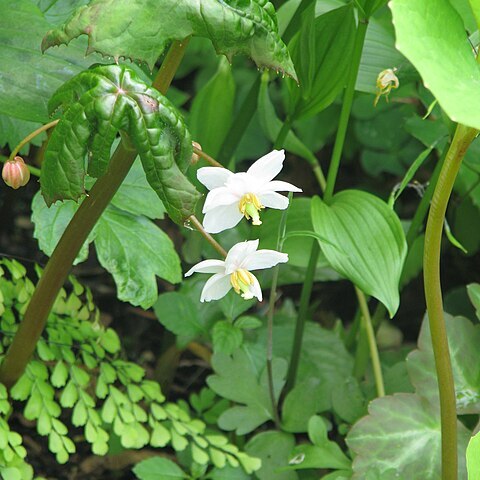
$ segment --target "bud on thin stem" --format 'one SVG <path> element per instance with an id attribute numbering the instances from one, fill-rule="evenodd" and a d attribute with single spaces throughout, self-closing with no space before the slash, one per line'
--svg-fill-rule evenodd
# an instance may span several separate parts
<path id="1" fill-rule="evenodd" d="M 16 155 L 13 160 L 8 160 L 4 165 L 2 171 L 2 177 L 6 184 L 14 189 L 17 189 L 26 185 L 30 178 L 30 172 L 22 157 Z"/>

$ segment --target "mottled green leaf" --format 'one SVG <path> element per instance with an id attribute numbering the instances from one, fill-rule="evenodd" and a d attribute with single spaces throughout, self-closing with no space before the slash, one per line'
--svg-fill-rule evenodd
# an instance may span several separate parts
<path id="1" fill-rule="evenodd" d="M 480 354 L 478 348 L 480 341 L 480 325 L 473 325 L 470 320 L 463 317 L 453 317 L 446 314 L 445 319 L 455 385 L 457 408 L 458 414 L 480 414 Z M 438 385 L 430 333 L 428 318 L 424 318 L 418 341 L 418 349 L 409 354 L 407 361 L 409 375 L 418 395 L 426 399 L 435 407 L 439 406 L 438 391 Z"/>
<path id="2" fill-rule="evenodd" d="M 161 2 L 146 0 L 93 0 L 88 6 L 80 7 L 61 29 L 52 30 L 46 36 L 42 45 L 44 50 L 52 46 L 67 43 L 82 34 L 89 34 L 89 52 L 96 51 L 115 58 L 126 57 L 147 62 L 151 68 L 169 43 L 173 40 L 182 40 L 192 34 L 210 39 L 218 54 L 225 54 L 230 60 L 234 54 L 245 54 L 250 56 L 259 67 L 266 67 L 283 71 L 289 75 L 296 76 L 286 47 L 279 37 L 274 7 L 270 2 L 253 0 L 221 2 L 217 0 L 183 1 L 166 0 Z"/>
<path id="3" fill-rule="evenodd" d="M 392 0 L 390 4 L 396 33 L 396 47 L 409 59 L 419 72 L 426 86 L 433 93 L 444 110 L 452 120 L 476 128 L 480 128 L 480 70 L 467 37 L 462 19 L 448 0 Z"/>
<path id="4" fill-rule="evenodd" d="M 64 111 L 61 120 L 54 130 L 47 147 L 40 181 L 43 195 L 48 206 L 57 200 L 71 199 L 78 200 L 85 192 L 85 155 L 88 154 L 88 172 L 91 176 L 98 177 L 104 174 L 110 160 L 111 146 L 120 130 L 127 132 L 141 159 L 149 183 L 163 202 L 171 218 L 180 224 L 193 213 L 199 195 L 184 174 L 190 163 L 192 151 L 190 136 L 181 117 L 165 97 L 142 81 L 133 70 L 117 65 L 93 68 L 76 76 L 59 88 L 49 103 L 50 112 L 62 107 Z"/>
<path id="5" fill-rule="evenodd" d="M 387 204 L 377 197 L 368 193 L 357 190 L 345 190 L 335 195 L 329 206 L 317 196 L 312 201 L 312 218 L 314 230 L 327 241 L 318 240 L 323 252 L 334 269 L 357 285 L 362 291 L 379 299 L 387 308 L 392 317 L 399 307 L 399 296 L 398 285 L 407 250 L 406 240 L 400 221 L 394 211 L 389 208 Z"/>
<path id="6" fill-rule="evenodd" d="M 157 299 L 156 275 L 173 283 L 181 281 L 181 273 L 180 262 L 172 242 L 166 234 L 150 221 L 140 216 L 134 216 L 118 209 L 111 207 L 105 211 L 96 227 L 97 234 L 95 244 L 100 264 L 112 274 L 117 285 L 119 299 L 147 308 L 153 305 Z"/>
<path id="7" fill-rule="evenodd" d="M 354 480 L 363 480 L 367 473 L 377 469 L 380 478 L 390 478 L 382 475 L 393 469 L 396 475 L 391 478 L 435 480 L 441 479 L 441 432 L 439 411 L 416 395 L 403 393 L 376 399 L 369 406 L 369 414 L 354 425 L 347 437 L 347 444 L 355 455 L 353 464 Z M 459 480 L 466 480 L 465 452 L 470 433 L 462 423 L 458 422 Z"/>

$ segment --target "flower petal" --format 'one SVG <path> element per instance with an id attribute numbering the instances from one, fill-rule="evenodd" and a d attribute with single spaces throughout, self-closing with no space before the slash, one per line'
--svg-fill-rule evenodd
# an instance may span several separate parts
<path id="1" fill-rule="evenodd" d="M 253 285 L 249 285 L 249 289 L 250 293 L 260 301 L 262 301 L 263 297 L 261 287 L 259 283 L 257 278 L 252 274 L 254 281 Z"/>
<path id="2" fill-rule="evenodd" d="M 225 262 L 221 260 L 214 259 L 205 260 L 200 262 L 194 266 L 187 272 L 185 274 L 186 277 L 191 275 L 196 272 L 201 273 L 219 273 L 225 271 Z"/>
<path id="3" fill-rule="evenodd" d="M 248 255 L 243 261 L 240 267 L 250 271 L 262 269 L 267 269 L 275 266 L 280 263 L 284 263 L 288 262 L 288 254 L 283 253 L 272 250 L 262 249 Z M 226 260 L 226 273 L 228 268 L 228 264 Z"/>
<path id="4" fill-rule="evenodd" d="M 266 207 L 283 210 L 287 208 L 289 204 L 289 198 L 275 192 L 264 192 L 259 195 L 259 199 L 262 204 Z"/>
<path id="5" fill-rule="evenodd" d="M 210 210 L 219 206 L 227 205 L 238 204 L 240 200 L 240 198 L 233 194 L 228 188 L 224 187 L 220 187 L 212 190 L 208 193 L 204 204 L 202 212 L 205 213 Z"/>
<path id="6" fill-rule="evenodd" d="M 237 225 L 243 217 L 242 213 L 239 211 L 237 203 L 234 205 L 229 205 L 219 206 L 206 212 L 203 221 L 203 225 L 206 231 L 210 233 L 218 233 L 233 227 Z"/>
<path id="7" fill-rule="evenodd" d="M 210 190 L 223 186 L 227 180 L 233 173 L 226 168 L 216 167 L 202 167 L 197 170 L 197 177 L 200 182 Z"/>
<path id="8" fill-rule="evenodd" d="M 257 250 L 259 242 L 259 239 L 255 240 L 240 242 L 234 245 L 228 252 L 227 256 L 225 260 L 225 273 L 230 274 L 239 268 L 245 268 L 241 266 L 246 258 L 247 258 Z"/>
<path id="9" fill-rule="evenodd" d="M 212 300 L 217 300 L 225 296 L 232 287 L 229 276 L 222 273 L 217 273 L 208 279 L 202 291 L 200 301 L 203 302 L 208 302 Z"/>
<path id="10" fill-rule="evenodd" d="M 279 191 L 298 192 L 302 192 L 302 189 L 299 188 L 287 182 L 281 181 L 272 181 L 264 185 L 264 189 L 270 191 Z"/>
<path id="11" fill-rule="evenodd" d="M 281 171 L 285 157 L 284 150 L 273 150 L 273 151 L 262 157 L 249 167 L 247 174 L 263 182 L 268 182 L 274 178 Z"/>

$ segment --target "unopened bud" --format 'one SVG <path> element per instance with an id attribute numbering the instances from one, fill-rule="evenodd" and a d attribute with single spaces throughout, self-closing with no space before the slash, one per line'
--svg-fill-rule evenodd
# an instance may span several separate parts
<path id="1" fill-rule="evenodd" d="M 26 185 L 30 178 L 30 172 L 22 157 L 16 155 L 13 160 L 9 160 L 4 164 L 2 172 L 2 177 L 6 184 L 14 189 L 17 189 Z"/>
<path id="2" fill-rule="evenodd" d="M 200 160 L 200 159 L 199 155 L 194 152 L 192 155 L 191 164 L 194 165 Z M 193 147 L 201 151 L 202 151 L 202 147 L 201 146 L 198 142 L 192 141 L 192 143 Z"/>

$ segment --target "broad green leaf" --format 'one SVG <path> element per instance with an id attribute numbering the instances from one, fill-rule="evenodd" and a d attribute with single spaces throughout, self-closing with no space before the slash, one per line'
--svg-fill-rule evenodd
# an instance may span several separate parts
<path id="1" fill-rule="evenodd" d="M 148 181 L 164 204 L 171 218 L 180 224 L 193 213 L 199 195 L 184 174 L 190 163 L 192 151 L 190 136 L 182 119 L 175 109 L 165 97 L 142 81 L 133 70 L 117 65 L 98 67 L 81 73 L 63 85 L 49 101 L 49 109 L 52 113 L 62 106 L 64 112 L 48 143 L 40 181 L 43 195 L 48 206 L 57 200 L 71 199 L 78 200 L 85 192 L 85 154 L 89 157 L 88 173 L 95 178 L 104 174 L 110 160 L 111 147 L 120 130 L 127 132 L 131 141 L 138 152 Z"/>
<path id="2" fill-rule="evenodd" d="M 191 298 L 184 294 L 179 292 L 168 292 L 160 295 L 157 300 L 153 308 L 158 319 L 162 325 L 177 336 L 177 342 L 181 349 L 191 341 L 196 338 L 207 333 L 205 326 L 202 322 L 198 311 L 197 306 Z"/>
<path id="3" fill-rule="evenodd" d="M 367 406 L 367 401 L 356 378 L 350 376 L 337 383 L 333 388 L 331 393 L 332 397 L 333 410 L 341 419 L 351 424 L 366 414 Z"/>
<path id="4" fill-rule="evenodd" d="M 192 103 L 188 123 L 192 136 L 195 141 L 199 142 L 203 150 L 216 159 L 218 153 L 229 130 L 233 115 L 233 111 L 235 95 L 235 84 L 231 70 L 231 66 L 226 59 L 222 58 L 219 63 L 218 69 L 215 74 L 196 95 Z"/>
<path id="5" fill-rule="evenodd" d="M 330 11 L 310 21 L 309 20 L 315 13 L 309 9 L 305 11 L 306 18 L 298 34 L 292 41 L 290 49 L 299 80 L 299 86 L 294 82 L 289 82 L 292 107 L 292 114 L 295 119 L 308 116 L 312 116 L 329 106 L 344 88 L 350 66 L 351 54 L 353 50 L 355 31 L 355 22 L 353 4 L 350 3 L 342 7 Z"/>
<path id="6" fill-rule="evenodd" d="M 415 394 L 402 394 L 375 399 L 369 406 L 369 414 L 354 425 L 347 437 L 347 445 L 355 454 L 353 464 L 354 480 L 364 479 L 369 471 L 378 470 L 380 479 L 391 477 L 382 475 L 393 469 L 397 475 L 391 478 L 434 480 L 441 478 L 441 429 L 439 412 Z M 471 434 L 462 423 L 458 422 L 459 480 L 466 480 L 465 451 Z"/>
<path id="7" fill-rule="evenodd" d="M 133 467 L 133 472 L 139 480 L 165 480 L 184 479 L 189 477 L 176 463 L 166 458 L 158 457 L 153 457 L 142 461 Z"/>
<path id="8" fill-rule="evenodd" d="M 426 86 L 433 93 L 444 110 L 452 120 L 475 128 L 480 128 L 480 72 L 466 34 L 462 19 L 448 0 L 438 0 L 434 2 L 427 0 L 391 0 L 390 5 L 396 32 L 396 47 L 409 59 L 419 72 Z"/>
<path id="9" fill-rule="evenodd" d="M 214 0 L 203 0 L 196 2 L 183 0 L 180 4 L 173 0 L 154 2 L 146 0 L 92 0 L 88 6 L 80 7 L 61 29 L 50 31 L 46 36 L 42 45 L 43 50 L 52 46 L 70 42 L 74 38 L 84 34 L 89 35 L 89 45 L 88 52 L 96 51 L 115 58 L 124 57 L 147 62 L 151 69 L 170 41 L 181 40 L 191 35 L 210 38 L 218 54 L 225 54 L 230 61 L 235 54 L 245 54 L 250 56 L 259 67 L 266 67 L 282 71 L 294 77 L 295 73 L 286 47 L 279 36 L 274 8 L 271 3 L 252 0 L 227 3 Z"/>
<path id="10" fill-rule="evenodd" d="M 398 286 L 403 265 L 407 251 L 405 236 L 399 219 L 386 203 L 374 195 L 357 190 L 345 190 L 335 195 L 329 206 L 318 197 L 312 199 L 312 219 L 314 230 L 330 243 L 319 240 L 322 250 L 333 268 L 351 281 L 365 293 L 379 299 L 387 308 L 392 318 L 399 307 L 399 295 Z"/>
<path id="11" fill-rule="evenodd" d="M 212 358 L 212 366 L 215 373 L 207 378 L 207 384 L 218 395 L 243 405 L 233 407 L 225 411 L 219 418 L 219 426 L 225 430 L 236 430 L 237 434 L 243 435 L 250 432 L 268 420 L 273 419 L 272 406 L 268 391 L 267 376 L 266 368 L 262 368 L 262 372 L 257 371 L 255 366 L 244 349 L 238 349 L 231 355 L 220 353 L 215 353 Z M 285 376 L 287 365 L 284 359 L 273 359 L 273 376 L 275 396 L 278 400 Z"/>
<path id="12" fill-rule="evenodd" d="M 98 55 L 86 60 L 83 53 L 86 43 L 76 41 L 67 49 L 63 47 L 56 51 L 42 55 L 39 47 L 43 36 L 52 26 L 45 18 L 41 10 L 29 0 L 14 0 L 7 2 L 0 2 L 0 57 L 4 74 L 0 77 L 0 113 L 17 118 L 32 122 L 48 122 L 47 102 L 55 90 L 66 81 L 86 68 L 92 63 L 99 60 Z"/>
<path id="13" fill-rule="evenodd" d="M 262 466 L 255 474 L 259 480 L 297 480 L 298 476 L 296 472 L 283 470 L 288 466 L 287 460 L 295 444 L 295 437 L 288 433 L 276 431 L 268 431 L 257 434 L 246 445 L 246 451 L 252 455 L 258 456 L 262 461 Z"/>
<path id="14" fill-rule="evenodd" d="M 56 202 L 49 209 L 39 191 L 32 200 L 32 221 L 34 224 L 34 236 L 38 241 L 39 247 L 46 255 L 51 256 L 52 253 L 68 224 L 78 209 L 79 204 L 71 200 L 67 200 L 63 202 Z M 86 260 L 88 256 L 88 247 L 95 237 L 96 233 L 96 228 L 90 234 L 75 260 L 74 264 L 80 263 Z"/>
<path id="15" fill-rule="evenodd" d="M 480 354 L 478 348 L 480 341 L 480 325 L 473 325 L 470 320 L 462 317 L 452 317 L 446 313 L 445 317 L 451 360 L 455 383 L 457 410 L 459 414 L 480 414 Z M 418 341 L 418 349 L 409 354 L 407 361 L 409 375 L 418 395 L 426 399 L 435 407 L 439 406 L 438 387 L 428 319 L 426 316 L 423 322 Z"/>
<path id="16" fill-rule="evenodd" d="M 229 320 L 224 320 L 216 323 L 212 330 L 212 339 L 214 352 L 224 353 L 228 355 L 233 353 L 238 348 L 242 345 L 243 337 L 242 330 L 235 326 Z"/>
<path id="17" fill-rule="evenodd" d="M 480 480 L 480 433 L 476 433 L 470 440 L 468 444 L 466 453 L 468 477 L 469 480 Z"/>
<path id="18" fill-rule="evenodd" d="M 104 212 L 96 227 L 96 234 L 95 245 L 100 264 L 113 275 L 117 286 L 117 296 L 121 300 L 147 308 L 153 305 L 157 299 L 157 292 L 156 275 L 172 283 L 180 282 L 181 278 L 180 262 L 171 239 L 159 228 L 146 218 L 132 215 L 118 209 L 111 207 Z"/>
<path id="19" fill-rule="evenodd" d="M 308 432 L 309 438 L 313 445 L 305 444 L 296 447 L 290 455 L 291 459 L 289 463 L 292 469 L 337 469 L 348 470 L 351 466 L 351 461 L 343 452 L 338 444 L 333 441 L 329 440 L 327 428 L 324 419 L 318 416 L 312 416 L 308 423 Z"/>

